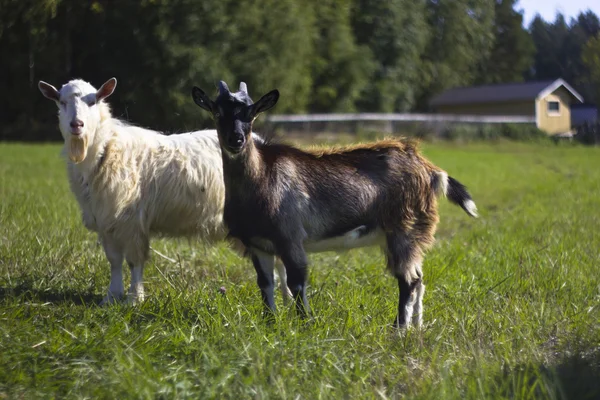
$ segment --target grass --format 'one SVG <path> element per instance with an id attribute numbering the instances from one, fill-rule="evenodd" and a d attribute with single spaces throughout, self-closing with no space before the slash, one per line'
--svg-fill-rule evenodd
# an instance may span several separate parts
<path id="1" fill-rule="evenodd" d="M 482 216 L 475 221 L 443 199 L 437 244 L 425 260 L 425 329 L 398 334 L 390 329 L 397 302 L 396 281 L 385 272 L 383 258 L 377 249 L 356 250 L 342 254 L 325 253 L 311 256 L 309 300 L 316 316 L 305 324 L 279 302 L 280 313 L 272 326 L 261 319 L 261 303 L 252 266 L 222 245 L 212 247 L 184 240 L 154 240 L 152 247 L 176 262 L 154 254 L 145 271 L 147 301 L 137 306 L 97 307 L 109 282 L 109 266 L 94 236 L 83 228 L 76 203 L 68 188 L 64 164 L 57 145 L 0 144 L 0 398 L 406 398 L 427 399 L 498 398 L 600 398 L 600 150 L 592 148 L 499 142 L 495 144 L 429 144 L 423 149 L 431 159 L 469 187 Z"/>

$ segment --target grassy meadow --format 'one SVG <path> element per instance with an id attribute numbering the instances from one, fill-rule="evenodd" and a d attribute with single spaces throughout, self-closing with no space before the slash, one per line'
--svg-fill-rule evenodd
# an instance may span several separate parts
<path id="1" fill-rule="evenodd" d="M 465 399 L 498 398 L 598 399 L 600 392 L 600 149 L 580 146 L 499 142 L 494 144 L 424 144 L 424 154 L 470 188 L 482 216 L 476 220 L 442 199 L 437 243 L 425 260 L 424 327 L 399 334 L 390 328 L 397 306 L 397 283 L 386 271 L 379 249 L 356 250 L 341 254 L 325 253 L 311 256 L 309 299 L 315 318 L 305 323 L 277 297 L 280 312 L 272 326 L 261 319 L 262 306 L 253 267 L 223 245 L 209 246 L 187 240 L 153 240 L 152 258 L 145 271 L 147 301 L 138 305 L 97 306 L 109 284 L 109 266 L 95 236 L 84 229 L 76 202 L 69 190 L 59 145 L 0 144 L 0 398 L 144 398 L 284 398 L 288 399 L 365 398 Z"/>

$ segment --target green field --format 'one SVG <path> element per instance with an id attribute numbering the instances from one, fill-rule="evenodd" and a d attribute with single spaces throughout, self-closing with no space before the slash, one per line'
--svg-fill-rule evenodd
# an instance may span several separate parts
<path id="1" fill-rule="evenodd" d="M 64 164 L 57 145 L 0 144 L 0 398 L 304 398 L 425 398 L 429 399 L 498 398 L 600 398 L 600 149 L 566 145 L 502 143 L 494 144 L 427 144 L 423 150 L 430 159 L 468 186 L 480 210 L 481 219 L 471 219 L 461 210 L 442 199 L 438 241 L 425 260 L 424 328 L 399 334 L 390 328 L 397 306 L 397 284 L 386 271 L 379 249 L 356 250 L 342 254 L 327 253 L 311 256 L 309 299 L 314 312 L 313 320 L 304 322 L 278 300 L 281 311 L 270 326 L 261 317 L 262 306 L 253 267 L 222 245 L 213 247 L 185 240 L 154 240 L 152 258 L 145 271 L 147 301 L 137 306 L 97 307 L 109 282 L 109 267 L 95 236 L 83 228 L 76 203 L 68 188 Z"/>

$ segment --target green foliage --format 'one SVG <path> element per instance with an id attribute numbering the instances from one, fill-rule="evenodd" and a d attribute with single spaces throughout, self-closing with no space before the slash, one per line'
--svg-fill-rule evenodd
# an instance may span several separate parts
<path id="1" fill-rule="evenodd" d="M 393 112 L 405 112 L 414 109 L 418 87 L 415 83 L 420 78 L 420 57 L 424 50 L 429 29 L 425 19 L 425 1 L 401 0 L 382 1 L 372 0 L 355 0 L 354 4 L 353 17 L 353 30 L 359 43 L 372 51 L 377 64 L 369 82 L 357 104 L 360 109 L 366 111 Z"/>
<path id="2" fill-rule="evenodd" d="M 534 141 L 539 142 L 549 142 L 550 140 L 547 134 L 531 124 L 453 124 L 447 126 L 442 133 L 441 137 L 447 139 L 462 142 L 476 140 L 492 140 L 505 139 L 517 141 L 528 142 Z"/>
<path id="3" fill-rule="evenodd" d="M 494 43 L 489 56 L 485 61 L 478 81 L 482 83 L 496 83 L 519 82 L 523 80 L 523 76 L 531 67 L 535 50 L 532 38 L 523 26 L 523 13 L 515 9 L 517 0 L 496 0 L 495 5 Z"/>
<path id="4" fill-rule="evenodd" d="M 357 44 L 350 23 L 350 10 L 351 0 L 317 0 L 311 2 L 315 15 L 315 53 L 311 68 L 311 75 L 313 79 L 309 111 L 314 112 L 348 112 L 357 110 L 355 105 L 371 74 L 375 63 L 371 52 L 367 46 Z"/>
<path id="5" fill-rule="evenodd" d="M 2 65 L 2 75 L 16 78 L 1 83 L 8 96 L 3 96 L 0 105 L 9 120 L 4 122 L 18 123 L 22 115 L 50 125 L 55 125 L 55 111 L 37 91 L 37 81 L 41 79 L 59 85 L 74 77 L 81 77 L 98 86 L 111 76 L 118 77 L 119 87 L 110 101 L 116 114 L 139 124 L 165 130 L 186 130 L 209 125 L 206 115 L 199 112 L 190 99 L 191 85 L 199 85 L 210 91 L 221 78 L 235 84 L 241 80 L 247 81 L 251 92 L 259 94 L 276 87 L 286 94 L 278 106 L 278 112 L 303 111 L 308 104 L 312 82 L 310 70 L 315 35 L 312 9 L 293 0 L 265 2 L 268 13 L 250 1 L 131 1 L 111 5 L 100 2 L 87 2 L 63 0 L 57 6 L 55 15 L 44 14 L 47 18 L 36 20 L 42 32 L 49 32 L 39 44 L 34 41 L 25 42 L 37 60 L 28 71 L 27 53 L 16 50 L 23 44 L 29 21 L 16 19 L 0 38 L 0 58 L 12 61 Z M 26 15 L 26 7 L 14 2 L 13 8 L 0 8 L 1 16 Z M 31 79 L 16 79 L 29 72 Z"/>
<path id="6" fill-rule="evenodd" d="M 562 14 L 558 14 L 554 23 L 549 23 L 543 20 L 539 15 L 535 17 L 531 24 L 530 29 L 536 48 L 536 54 L 534 62 L 535 79 L 542 80 L 555 79 L 562 76 L 566 73 L 564 59 L 564 46 L 568 33 L 569 28 Z"/>
<path id="7" fill-rule="evenodd" d="M 0 139 L 39 140 L 57 139 L 55 110 L 39 93 L 36 86 L 39 79 L 58 85 L 78 76 L 97 86 L 113 75 L 117 77 L 120 86 L 110 100 L 115 115 L 140 125 L 170 132 L 212 127 L 208 114 L 199 112 L 190 98 L 190 87 L 196 84 L 213 94 L 220 79 L 234 86 L 245 80 L 254 98 L 276 87 L 283 93 L 275 113 L 384 112 L 428 111 L 431 97 L 451 87 L 518 81 L 522 79 L 547 80 L 561 77 L 574 86 L 588 102 L 600 102 L 599 80 L 592 60 L 597 49 L 587 46 L 600 30 L 600 20 L 589 10 L 568 22 L 561 14 L 553 23 L 536 18 L 526 32 L 522 26 L 522 17 L 515 0 L 395 0 L 387 1 L 361 0 L 266 0 L 259 3 L 248 0 L 151 0 L 114 2 L 102 0 L 0 0 L 0 76 L 9 78 L 0 80 Z M 536 48 L 532 59 L 532 42 Z"/>
<path id="8" fill-rule="evenodd" d="M 325 253 L 311 256 L 309 297 L 316 317 L 306 324 L 278 300 L 281 313 L 270 326 L 261 317 L 262 306 L 253 267 L 223 246 L 207 246 L 188 240 L 154 240 L 151 247 L 170 259 L 155 254 L 144 272 L 148 300 L 137 306 L 96 307 L 109 282 L 109 267 L 95 236 L 83 228 L 75 200 L 70 192 L 58 146 L 0 145 L 0 398 L 308 398 L 407 398 L 411 399 L 552 398 L 597 398 L 599 387 L 600 271 L 598 261 L 600 213 L 600 159 L 597 148 L 499 142 L 494 144 L 426 145 L 423 151 L 431 160 L 468 186 L 481 212 L 481 219 L 469 219 L 462 210 L 441 198 L 438 242 L 425 259 L 425 328 L 398 335 L 389 328 L 397 306 L 397 284 L 386 272 L 384 258 L 378 249 L 355 250 L 342 254 Z"/>
<path id="9" fill-rule="evenodd" d="M 136 26 L 147 26 L 152 28 L 122 32 L 96 27 L 101 33 L 102 47 L 112 54 L 98 54 L 102 58 L 107 58 L 109 64 L 97 61 L 106 76 L 113 71 L 133 71 L 124 77 L 121 100 L 129 110 L 128 116 L 134 121 L 166 129 L 176 127 L 181 130 L 194 128 L 193 121 L 207 118 L 190 100 L 190 87 L 197 84 L 210 92 L 222 78 L 233 85 L 242 80 L 247 82 L 251 93 L 261 93 L 276 87 L 286 93 L 294 93 L 294 96 L 284 96 L 278 107 L 280 112 L 303 108 L 307 101 L 310 84 L 308 69 L 311 51 L 310 18 L 295 1 L 273 1 L 265 6 L 271 11 L 266 15 L 260 8 L 250 6 L 250 2 L 163 2 L 128 3 L 121 7 L 107 7 L 103 18 L 99 17 L 98 24 L 105 24 L 104 18 L 119 26 L 129 24 Z M 92 61 L 83 69 L 93 70 Z M 119 44 L 123 41 L 129 43 L 126 47 Z M 148 116 L 147 110 L 155 110 Z"/>
<path id="10" fill-rule="evenodd" d="M 480 127 L 476 125 L 469 125 L 455 124 L 447 126 L 442 133 L 442 137 L 449 140 L 454 140 L 467 141 L 477 139 L 479 138 Z"/>
<path id="11" fill-rule="evenodd" d="M 562 78 L 574 86 L 588 102 L 600 101 L 598 94 L 594 92 L 593 79 L 594 70 L 589 68 L 584 61 L 584 46 L 589 40 L 600 32 L 600 21 L 594 13 L 588 11 L 567 23 L 563 15 L 559 13 L 553 23 L 544 22 L 538 15 L 532 22 L 529 29 L 536 48 L 533 68 L 526 76 L 531 79 L 548 80 Z"/>
<path id="12" fill-rule="evenodd" d="M 428 23 L 431 29 L 430 39 L 423 55 L 423 72 L 419 102 L 419 109 L 427 110 L 429 100 L 434 96 L 452 87 L 469 86 L 475 82 L 485 61 L 489 55 L 494 41 L 493 27 L 494 19 L 494 2 L 487 0 L 464 0 L 448 1 L 428 0 L 427 6 Z"/>
<path id="13" fill-rule="evenodd" d="M 54 64 L 57 55 L 52 53 L 51 44 L 55 39 L 55 33 L 48 25 L 52 19 L 56 17 L 58 0 L 0 0 L 0 67 L 0 90 L 3 94 L 0 98 L 0 122 L 3 126 L 0 131 L 10 125 L 31 126 L 35 119 L 34 115 L 38 104 L 42 103 L 41 99 L 36 94 L 37 88 L 36 71 L 40 65 L 49 64 L 48 69 L 54 72 L 58 71 Z M 41 119 L 49 114 L 45 112 Z"/>
<path id="14" fill-rule="evenodd" d="M 533 141 L 540 140 L 544 141 L 548 140 L 548 134 L 542 131 L 533 125 L 527 124 L 502 124 L 500 126 L 501 136 L 510 139 L 524 141 Z"/>
<path id="15" fill-rule="evenodd" d="M 576 134 L 574 138 L 579 142 L 586 145 L 600 145 L 600 121 L 594 121 L 596 122 L 587 123 L 577 127 Z"/>
<path id="16" fill-rule="evenodd" d="M 595 94 L 594 98 L 600 103 L 600 31 L 597 35 L 590 38 L 585 45 L 582 51 L 582 60 L 585 66 L 590 71 L 590 78 L 592 89 Z"/>
<path id="17" fill-rule="evenodd" d="M 251 96 L 257 97 L 276 87 L 284 94 L 277 106 L 277 112 L 282 113 L 305 110 L 312 96 L 311 90 L 312 80 L 310 68 L 314 53 L 313 39 L 315 32 L 313 10 L 294 0 L 270 0 L 261 2 L 261 6 L 257 7 L 256 2 L 249 0 L 224 2 L 215 0 L 216 3 L 225 3 L 226 7 L 222 14 L 211 8 L 208 14 L 225 27 L 225 31 L 215 37 L 213 51 L 219 59 L 221 65 L 231 71 L 230 82 L 247 81 Z M 213 75 L 213 82 L 218 82 L 217 74 L 223 75 L 222 67 L 211 70 L 206 69 L 205 73 Z M 202 40 L 202 36 L 197 36 L 195 40 Z"/>
<path id="18" fill-rule="evenodd" d="M 585 64 L 584 57 L 584 48 L 587 42 L 592 38 L 600 34 L 600 20 L 592 11 L 581 12 L 576 19 L 571 20 L 569 34 L 565 42 L 565 52 L 566 73 L 564 77 L 569 82 L 576 87 L 587 102 L 600 102 L 600 97 L 597 97 L 598 93 L 594 91 L 594 71 Z"/>

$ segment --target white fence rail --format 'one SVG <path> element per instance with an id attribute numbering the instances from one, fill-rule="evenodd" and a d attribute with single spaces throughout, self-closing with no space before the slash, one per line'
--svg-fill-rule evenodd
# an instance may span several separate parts
<path id="1" fill-rule="evenodd" d="M 292 115 L 272 115 L 267 117 L 267 121 L 273 123 L 299 123 L 322 122 L 361 122 L 365 121 L 386 122 L 442 122 L 465 123 L 488 123 L 492 124 L 497 123 L 535 123 L 535 116 L 499 116 L 465 115 L 439 114 L 424 114 L 402 113 L 398 114 L 372 113 L 357 113 L 355 114 L 314 114 Z"/>
<path id="2" fill-rule="evenodd" d="M 449 125 L 458 124 L 474 124 L 478 125 L 510 123 L 525 124 L 536 124 L 535 116 L 510 116 L 430 114 L 403 113 L 399 114 L 365 113 L 356 113 L 354 114 L 316 114 L 294 115 L 268 115 L 265 121 L 266 129 L 281 130 L 289 132 L 314 133 L 357 133 L 363 131 L 374 131 L 392 134 L 400 133 L 407 134 L 423 131 L 439 134 L 445 130 Z"/>

